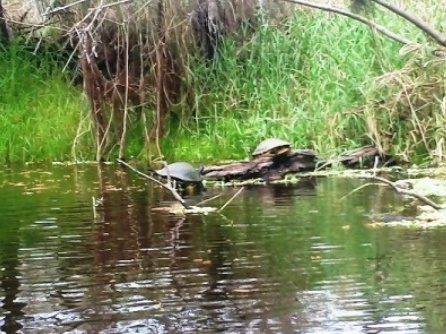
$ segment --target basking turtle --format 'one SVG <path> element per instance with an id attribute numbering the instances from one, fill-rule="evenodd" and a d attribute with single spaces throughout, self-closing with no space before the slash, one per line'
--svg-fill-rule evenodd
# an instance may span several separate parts
<path id="1" fill-rule="evenodd" d="M 287 141 L 275 138 L 270 138 L 263 141 L 257 146 L 252 155 L 254 159 L 265 156 L 268 157 L 275 157 L 279 156 L 284 155 L 290 152 L 291 148 L 291 143 L 287 142 Z"/>
<path id="2" fill-rule="evenodd" d="M 200 173 L 202 168 L 197 169 L 188 163 L 184 162 L 177 162 L 170 164 L 159 170 L 154 170 L 154 173 L 164 178 L 169 178 L 174 181 L 174 188 L 177 181 L 181 188 L 188 190 L 194 189 L 195 190 L 204 190 L 202 180 Z"/>
<path id="3" fill-rule="evenodd" d="M 194 183 L 200 183 L 202 180 L 199 170 L 194 168 L 193 166 L 188 163 L 184 162 L 176 162 L 171 164 L 170 164 L 161 169 L 153 171 L 159 176 L 167 178 L 169 177 L 174 180 L 181 182 Z"/>

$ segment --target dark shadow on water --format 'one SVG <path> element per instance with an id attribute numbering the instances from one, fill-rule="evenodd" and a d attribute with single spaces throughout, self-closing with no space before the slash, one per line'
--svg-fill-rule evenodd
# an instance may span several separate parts
<path id="1" fill-rule="evenodd" d="M 2 301 L 1 301 L 4 314 L 3 322 L 0 329 L 7 334 L 11 334 L 16 333 L 22 329 L 20 321 L 25 313 L 21 310 L 26 306 L 26 303 L 18 302 L 17 298 L 20 291 L 20 280 L 19 282 L 20 273 L 19 269 L 20 263 L 18 256 L 20 245 L 18 230 L 16 230 L 10 234 L 9 240 L 2 241 L 0 248 L 0 258 L 1 278 L 0 288 L 3 292 L 4 297 Z"/>

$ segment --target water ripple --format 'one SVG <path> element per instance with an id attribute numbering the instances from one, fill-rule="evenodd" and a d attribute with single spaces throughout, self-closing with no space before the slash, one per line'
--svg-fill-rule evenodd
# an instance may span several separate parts
<path id="1" fill-rule="evenodd" d="M 366 229 L 366 212 L 380 212 L 388 208 L 395 198 L 381 189 L 379 194 L 356 192 L 340 204 L 339 198 L 350 192 L 354 184 L 323 179 L 308 185 L 304 191 L 290 187 L 254 187 L 243 193 L 225 209 L 224 215 L 176 217 L 154 215 L 150 209 L 166 199 L 161 190 L 153 189 L 138 178 L 134 178 L 111 167 L 108 174 L 85 166 L 81 168 L 51 170 L 60 174 L 61 187 L 51 186 L 24 196 L 23 189 L 35 189 L 35 182 L 30 178 L 14 180 L 16 187 L 0 189 L 0 209 L 4 221 L 0 226 L 0 332 L 32 334 L 199 333 L 418 333 L 434 332 L 446 318 L 446 290 L 443 278 L 446 267 L 444 259 L 446 232 L 422 233 Z M 93 217 L 91 200 L 92 196 L 104 199 Z"/>

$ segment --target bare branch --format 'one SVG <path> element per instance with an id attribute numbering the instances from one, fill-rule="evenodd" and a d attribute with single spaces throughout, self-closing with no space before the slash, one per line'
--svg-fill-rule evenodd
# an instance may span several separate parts
<path id="1" fill-rule="evenodd" d="M 335 13 L 340 15 L 345 16 L 365 24 L 384 35 L 400 43 L 405 45 L 410 44 L 414 44 L 418 45 L 419 44 L 395 33 L 391 31 L 385 27 L 374 22 L 360 15 L 338 8 L 330 6 L 321 5 L 305 1 L 295 0 L 283 0 L 283 1 L 307 7 Z"/>
<path id="2" fill-rule="evenodd" d="M 442 46 L 446 46 L 446 36 L 443 35 L 434 28 L 416 16 L 402 9 L 390 4 L 385 1 L 381 0 L 371 0 L 374 2 L 382 6 L 392 12 L 405 19 L 417 27 L 435 40 L 435 41 Z"/>
<path id="3" fill-rule="evenodd" d="M 365 179 L 369 179 L 375 181 L 381 182 L 386 184 L 393 188 L 394 191 L 400 194 L 401 194 L 416 198 L 427 205 L 428 205 L 437 210 L 442 209 L 442 207 L 428 198 L 412 191 L 404 189 L 399 187 L 393 182 L 384 178 L 376 176 L 361 176 L 361 178 Z"/>
<path id="4" fill-rule="evenodd" d="M 122 4 L 124 4 L 134 1 L 132 0 L 121 0 L 119 1 L 118 1 L 108 4 L 102 6 L 102 10 L 103 9 L 115 6 Z"/>
<path id="5" fill-rule="evenodd" d="M 42 15 L 46 16 L 50 16 L 67 10 L 71 8 L 86 2 L 89 0 L 79 0 L 64 6 L 53 8 L 55 9 L 51 10 L 50 11 L 51 7 L 48 7 L 46 12 Z"/>
<path id="6" fill-rule="evenodd" d="M 82 4 L 90 0 L 79 0 L 64 6 L 54 8 L 53 10 L 49 10 L 52 8 L 48 8 L 46 12 L 42 15 L 46 16 L 50 16 L 66 11 L 71 8 Z M 120 0 L 109 4 L 101 5 L 99 9 L 103 9 L 130 2 L 134 1 L 132 0 Z M 97 9 L 99 8 L 94 8 L 91 10 Z"/>
<path id="7" fill-rule="evenodd" d="M 240 188 L 226 203 L 217 211 L 220 212 L 226 208 L 228 204 L 229 205 L 244 189 L 244 187 Z"/>
<path id="8" fill-rule="evenodd" d="M 175 189 L 170 186 L 165 184 L 146 174 L 138 170 L 120 159 L 117 159 L 118 162 L 130 169 L 139 175 L 159 185 L 170 192 L 177 201 L 185 208 L 190 208 L 186 204 L 184 199 L 179 195 Z"/>

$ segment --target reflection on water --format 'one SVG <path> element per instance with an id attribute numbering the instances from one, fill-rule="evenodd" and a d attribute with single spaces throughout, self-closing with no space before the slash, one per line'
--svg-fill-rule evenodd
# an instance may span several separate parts
<path id="1" fill-rule="evenodd" d="M 296 186 L 249 187 L 219 215 L 176 217 L 151 213 L 151 207 L 171 201 L 170 195 L 113 166 L 102 169 L 95 166 L 49 166 L 0 171 L 0 210 L 2 217 L 0 228 L 0 327 L 1 333 L 216 333 L 442 333 L 446 326 L 445 231 L 410 231 L 390 228 L 374 229 L 366 227 L 374 215 L 406 212 L 403 200 L 384 187 L 367 187 L 353 193 L 345 199 L 340 199 L 360 185 L 360 181 L 340 179 L 304 179 Z M 220 193 L 225 194 L 208 205 L 222 206 L 238 189 L 209 189 L 203 196 L 209 198 Z M 94 219 L 92 197 L 102 200 Z M 190 197 L 189 202 L 200 202 L 204 197 Z"/>

